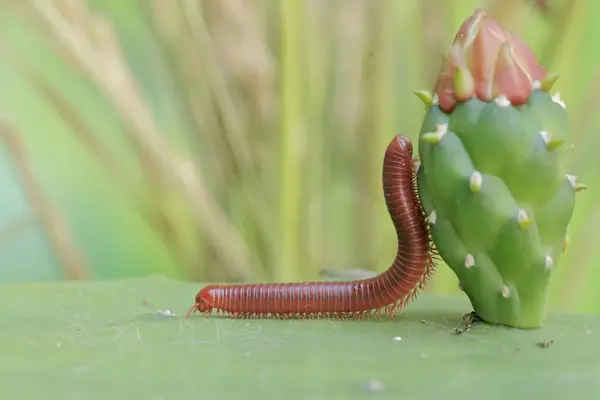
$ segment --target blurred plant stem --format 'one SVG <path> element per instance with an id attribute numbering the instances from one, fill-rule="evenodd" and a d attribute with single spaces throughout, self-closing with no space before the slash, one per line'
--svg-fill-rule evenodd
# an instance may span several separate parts
<path id="1" fill-rule="evenodd" d="M 204 183 L 205 179 L 198 166 L 183 156 L 176 156 L 160 134 L 134 80 L 130 75 L 122 55 L 118 42 L 108 20 L 96 15 L 92 15 L 82 1 L 57 1 L 52 4 L 42 1 L 35 2 L 36 7 L 51 29 L 59 43 L 69 50 L 82 69 L 96 82 L 130 128 L 125 131 L 140 151 L 145 154 L 157 174 L 152 174 L 153 179 L 165 179 L 177 185 L 178 189 L 188 198 L 190 206 L 199 222 L 206 223 L 214 245 L 220 249 L 219 254 L 231 275 L 243 279 L 250 278 L 250 268 L 248 250 L 236 229 L 230 225 L 225 215 L 222 214 Z"/>
<path id="2" fill-rule="evenodd" d="M 302 208 L 302 194 L 305 182 L 302 170 L 306 148 L 306 133 L 303 119 L 302 98 L 300 85 L 303 80 L 303 64 L 301 56 L 301 28 L 303 15 L 300 0 L 290 0 L 280 4 L 281 54 L 281 118 L 280 149 L 279 154 L 281 167 L 280 184 L 280 238 L 281 242 L 279 264 L 273 279 L 281 281 L 290 281 L 298 276 L 294 272 L 299 270 L 299 265 L 303 265 L 303 258 L 300 248 L 303 226 L 301 222 Z"/>
<path id="3" fill-rule="evenodd" d="M 64 274 L 67 279 L 74 280 L 83 280 L 90 278 L 88 265 L 71 234 L 69 227 L 59 210 L 45 194 L 42 186 L 38 180 L 33 169 L 25 146 L 19 135 L 7 121 L 0 120 L 0 139 L 4 142 L 12 158 L 24 190 L 33 209 L 42 226 L 60 266 L 64 267 Z"/>
<path id="4" fill-rule="evenodd" d="M 502 24 L 507 29 L 510 31 L 518 32 L 522 31 L 523 24 L 525 23 L 527 15 L 526 12 L 526 7 L 523 6 L 523 0 L 488 0 L 487 12 Z"/>

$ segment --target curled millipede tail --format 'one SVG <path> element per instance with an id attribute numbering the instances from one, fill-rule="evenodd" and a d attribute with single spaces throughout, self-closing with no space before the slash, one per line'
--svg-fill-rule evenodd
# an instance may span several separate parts
<path id="1" fill-rule="evenodd" d="M 372 278 L 342 282 L 319 282 L 219 285 L 210 285 L 199 291 L 190 312 L 198 311 L 207 315 L 216 310 L 217 314 L 238 318 L 259 318 L 263 317 L 284 318 L 363 318 L 373 314 L 380 316 L 383 311 L 390 318 L 413 299 L 424 286 L 434 269 L 437 254 L 432 243 L 425 214 L 421 206 L 416 186 L 416 174 L 412 143 L 408 138 L 398 135 L 389 144 L 384 156 L 382 178 L 384 199 L 397 236 L 398 245 L 395 259 L 387 270 Z"/>

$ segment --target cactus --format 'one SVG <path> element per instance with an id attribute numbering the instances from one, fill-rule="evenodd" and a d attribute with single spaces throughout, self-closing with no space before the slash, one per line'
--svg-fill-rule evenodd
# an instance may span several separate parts
<path id="1" fill-rule="evenodd" d="M 571 147 L 571 129 L 565 107 L 558 94 L 550 94 L 558 76 L 547 72 L 538 63 L 533 53 L 521 39 L 505 30 L 498 22 L 481 10 L 477 10 L 458 30 L 450 51 L 444 58 L 439 76 L 432 93 L 423 90 L 415 93 L 427 105 L 418 140 L 420 164 L 417 176 L 417 185 L 423 208 L 428 216 L 432 239 L 440 256 L 455 273 L 477 316 L 484 322 L 531 330 L 542 325 L 548 314 L 549 283 L 567 243 L 567 229 L 574 210 L 575 192 L 584 188 L 566 169 L 565 155 Z"/>

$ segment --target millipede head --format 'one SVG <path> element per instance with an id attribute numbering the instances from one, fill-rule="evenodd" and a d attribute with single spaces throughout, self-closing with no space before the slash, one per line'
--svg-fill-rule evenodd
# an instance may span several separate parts
<path id="1" fill-rule="evenodd" d="M 203 314 L 211 314 L 213 309 L 213 305 L 206 297 L 207 295 L 206 290 L 202 289 L 196 296 L 194 305 L 189 309 L 186 315 L 186 320 L 193 313 L 197 311 Z"/>
<path id="2" fill-rule="evenodd" d="M 410 139 L 404 136 L 400 135 L 396 135 L 395 139 L 400 147 L 405 150 L 409 152 L 412 156 L 413 151 L 413 147 L 412 143 Z"/>

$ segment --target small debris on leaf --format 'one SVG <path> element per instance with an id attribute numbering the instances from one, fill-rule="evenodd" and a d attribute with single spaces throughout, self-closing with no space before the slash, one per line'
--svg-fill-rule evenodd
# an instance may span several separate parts
<path id="1" fill-rule="evenodd" d="M 538 347 L 543 348 L 547 348 L 551 346 L 554 342 L 554 340 L 545 340 L 537 343 Z"/>
<path id="2" fill-rule="evenodd" d="M 402 339 L 401 337 L 397 336 L 392 339 L 394 341 L 401 341 Z"/>
<path id="3" fill-rule="evenodd" d="M 169 310 L 156 310 L 157 314 L 164 316 L 168 316 L 171 317 L 176 316 L 176 314 Z"/>
<path id="4" fill-rule="evenodd" d="M 469 331 L 474 323 L 479 321 L 479 318 L 474 311 L 464 315 L 462 321 L 455 329 L 455 333 L 457 334 L 461 334 L 467 331 Z"/>
<path id="5" fill-rule="evenodd" d="M 366 382 L 365 382 L 363 386 L 365 390 L 372 392 L 379 392 L 384 390 L 385 389 L 385 385 L 381 381 L 375 380 L 370 380 Z"/>

